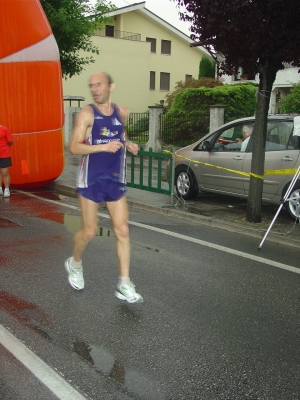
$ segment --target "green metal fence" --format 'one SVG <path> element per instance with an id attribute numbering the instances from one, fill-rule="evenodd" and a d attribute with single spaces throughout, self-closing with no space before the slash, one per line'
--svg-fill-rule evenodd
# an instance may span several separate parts
<path id="1" fill-rule="evenodd" d="M 169 112 L 161 115 L 161 136 L 164 142 L 169 146 L 173 146 L 182 147 L 191 144 L 199 139 L 205 135 L 209 132 L 210 112 L 200 112 L 196 111 L 191 113 L 181 112 Z"/>
<path id="2" fill-rule="evenodd" d="M 151 148 L 147 152 L 141 147 L 136 157 L 131 153 L 127 153 L 127 186 L 143 190 L 169 195 L 173 196 L 173 168 L 174 164 L 172 155 L 161 151 L 157 152 L 153 152 Z M 167 167 L 167 163 L 170 170 L 169 178 L 167 182 L 165 171 Z"/>
<path id="3" fill-rule="evenodd" d="M 149 112 L 145 112 L 143 113 L 132 113 L 130 114 L 126 123 L 126 131 L 129 138 L 136 143 L 142 144 L 146 144 L 149 138 Z"/>
<path id="4" fill-rule="evenodd" d="M 196 111 L 191 113 L 182 112 L 170 113 L 170 112 L 162 114 L 161 119 L 161 136 L 167 146 L 173 146 L 182 147 L 192 143 L 207 134 L 209 130 L 209 112 L 200 112 Z M 126 131 L 129 138 L 136 143 L 142 144 L 146 144 L 149 138 L 149 112 L 143 113 L 131 113 L 128 118 L 126 125 Z"/>

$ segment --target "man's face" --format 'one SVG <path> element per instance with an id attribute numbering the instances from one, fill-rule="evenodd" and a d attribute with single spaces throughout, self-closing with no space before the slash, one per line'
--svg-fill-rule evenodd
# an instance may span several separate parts
<path id="1" fill-rule="evenodd" d="M 99 104 L 103 104 L 109 101 L 112 88 L 110 84 L 109 86 L 107 75 L 101 73 L 93 75 L 90 79 L 89 84 L 89 86 L 92 94 L 96 103 Z"/>

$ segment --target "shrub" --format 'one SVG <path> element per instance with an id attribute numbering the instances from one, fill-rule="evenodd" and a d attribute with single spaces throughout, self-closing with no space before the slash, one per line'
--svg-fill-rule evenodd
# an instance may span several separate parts
<path id="1" fill-rule="evenodd" d="M 199 79 L 203 77 L 215 78 L 215 68 L 216 64 L 214 61 L 210 61 L 207 57 L 203 57 L 200 62 L 199 67 L 199 75 L 198 77 Z"/>
<path id="2" fill-rule="evenodd" d="M 201 87 L 196 89 L 190 88 L 179 92 L 174 99 L 170 111 L 185 111 L 187 114 L 196 110 L 203 112 L 209 112 L 210 105 L 219 104 L 226 106 L 225 115 L 225 123 L 235 119 L 254 115 L 256 104 L 256 89 L 254 85 L 244 84 L 235 85 L 229 85 L 217 86 L 213 88 L 207 88 Z"/>
<path id="3" fill-rule="evenodd" d="M 224 85 L 211 88 L 202 87 L 198 88 L 189 88 L 178 91 L 172 102 L 172 107 L 165 115 L 163 119 L 163 140 L 168 144 L 179 146 L 189 145 L 209 132 L 209 123 L 210 105 L 221 104 L 226 106 L 225 113 L 225 123 L 235 119 L 254 115 L 256 104 L 256 84 L 237 84 L 235 85 Z"/>
<path id="4" fill-rule="evenodd" d="M 194 142 L 208 133 L 209 129 L 209 113 L 203 113 L 196 111 L 189 113 L 181 111 L 176 111 L 174 112 L 170 111 L 163 116 L 162 129 L 162 138 L 166 144 L 171 145 L 175 145 L 181 147 L 188 145 Z"/>
<path id="5" fill-rule="evenodd" d="M 166 102 L 166 109 L 168 110 L 172 107 L 172 103 L 177 94 L 187 89 L 188 88 L 198 88 L 203 87 L 212 88 L 218 86 L 222 86 L 223 84 L 222 82 L 214 78 L 204 77 L 203 77 L 199 79 L 195 79 L 193 78 L 189 79 L 185 82 L 181 81 L 177 82 L 175 88 L 173 92 L 169 93 L 165 96 Z"/>
<path id="6" fill-rule="evenodd" d="M 290 94 L 288 95 L 282 99 L 283 103 L 283 104 L 280 108 L 280 112 L 283 113 L 290 113 L 299 114 L 300 112 L 300 84 L 295 84 L 291 90 Z"/>
<path id="7" fill-rule="evenodd" d="M 149 111 L 148 111 L 144 113 L 135 113 L 130 115 L 126 124 L 126 132 L 129 134 L 137 134 L 142 132 L 149 131 Z"/>

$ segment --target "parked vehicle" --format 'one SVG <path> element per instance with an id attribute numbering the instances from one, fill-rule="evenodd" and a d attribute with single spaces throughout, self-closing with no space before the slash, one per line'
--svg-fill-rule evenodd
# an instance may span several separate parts
<path id="1" fill-rule="evenodd" d="M 199 190 L 203 192 L 213 192 L 242 198 L 248 196 L 250 178 L 230 171 L 231 170 L 246 173 L 250 172 L 252 156 L 252 135 L 243 143 L 243 131 L 246 124 L 255 129 L 255 116 L 236 120 L 226 124 L 192 144 L 177 151 L 175 159 L 175 172 L 174 183 L 178 195 L 184 199 L 190 199 L 196 197 Z M 300 163 L 300 137 L 294 135 L 294 119 L 297 115 L 269 115 L 268 120 L 265 159 L 265 170 L 270 172 L 265 173 L 262 198 L 263 202 L 280 205 L 285 193 L 289 186 Z M 293 218 L 297 218 L 299 213 L 300 195 L 300 181 L 298 180 L 295 184 L 289 197 L 293 201 L 287 201 L 285 207 Z M 280 170 L 286 170 L 293 169 L 292 173 L 280 173 Z M 169 167 L 166 174 L 169 175 Z"/>

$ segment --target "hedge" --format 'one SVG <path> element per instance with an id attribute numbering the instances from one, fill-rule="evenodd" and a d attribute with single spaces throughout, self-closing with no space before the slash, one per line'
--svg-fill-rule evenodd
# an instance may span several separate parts
<path id="1" fill-rule="evenodd" d="M 227 84 L 222 86 L 217 86 L 213 88 L 209 88 L 201 87 L 196 89 L 192 88 L 187 89 L 177 94 L 172 103 L 171 112 L 179 111 L 189 113 L 194 111 L 209 112 L 210 105 L 220 104 L 226 106 L 225 113 L 225 122 L 229 122 L 234 119 L 246 117 L 254 115 L 256 107 L 256 88 L 254 85 L 244 84 L 231 85 Z"/>

